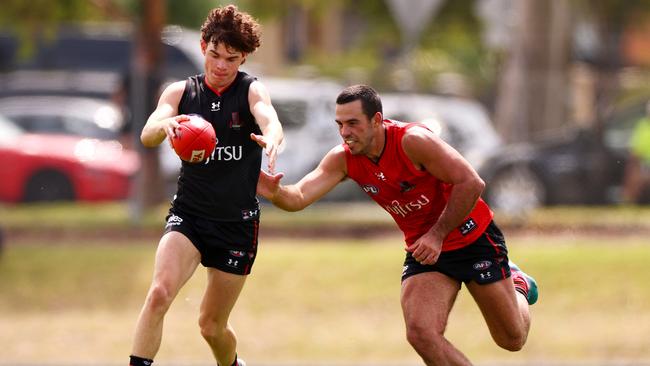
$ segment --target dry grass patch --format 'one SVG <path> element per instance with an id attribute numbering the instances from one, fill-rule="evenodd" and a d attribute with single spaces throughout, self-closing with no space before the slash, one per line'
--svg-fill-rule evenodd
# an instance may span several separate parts
<path id="1" fill-rule="evenodd" d="M 317 362 L 419 363 L 418 358 L 405 341 L 399 301 L 399 279 L 403 256 L 400 236 L 373 240 L 315 241 L 280 239 L 263 241 L 255 267 L 232 318 L 240 339 L 239 351 L 250 363 Z M 479 363 L 491 362 L 564 361 L 648 360 L 650 325 L 650 273 L 647 269 L 650 255 L 645 237 L 622 238 L 615 243 L 595 238 L 527 237 L 510 239 L 511 256 L 524 269 L 536 277 L 541 287 L 539 303 L 532 308 L 533 325 L 528 344 L 522 352 L 511 353 L 498 349 L 491 340 L 480 314 L 468 293 L 463 289 L 451 318 L 447 336 L 472 359 Z M 1 363 L 11 364 L 21 362 L 70 364 L 85 362 L 123 364 L 129 352 L 133 326 L 150 279 L 154 248 L 150 242 L 115 246 L 106 244 L 85 247 L 77 245 L 47 246 L 36 242 L 8 248 L 0 263 L 0 342 L 3 346 Z M 180 294 L 167 317 L 165 333 L 157 364 L 186 363 L 211 364 L 211 356 L 199 334 L 197 325 L 198 309 L 205 283 L 204 270 L 199 270 Z"/>

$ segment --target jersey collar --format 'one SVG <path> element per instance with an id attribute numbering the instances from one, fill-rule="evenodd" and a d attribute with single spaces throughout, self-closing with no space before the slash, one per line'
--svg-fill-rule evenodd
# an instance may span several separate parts
<path id="1" fill-rule="evenodd" d="M 215 94 L 220 97 L 228 91 L 231 87 L 237 81 L 240 76 L 239 72 L 233 81 L 228 85 L 220 92 L 216 89 L 212 87 L 209 83 L 205 74 L 203 76 L 203 80 L 205 85 Z"/>

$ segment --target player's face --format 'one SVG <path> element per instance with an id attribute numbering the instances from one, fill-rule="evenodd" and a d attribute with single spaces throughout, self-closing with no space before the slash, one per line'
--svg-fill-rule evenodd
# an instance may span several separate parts
<path id="1" fill-rule="evenodd" d="M 210 86 L 218 90 L 225 88 L 233 82 L 241 64 L 245 61 L 245 54 L 228 47 L 222 43 L 215 46 L 213 42 L 206 43 L 202 41 L 201 44 L 202 51 L 205 56 L 205 72 L 207 80 Z"/>
<path id="2" fill-rule="evenodd" d="M 349 147 L 351 153 L 355 155 L 361 154 L 368 155 L 372 155 L 374 146 L 373 143 L 375 140 L 375 124 L 373 120 L 369 118 L 363 113 L 361 101 L 357 100 L 349 103 L 336 105 L 336 122 L 339 128 L 339 133 L 343 139 L 345 144 Z"/>

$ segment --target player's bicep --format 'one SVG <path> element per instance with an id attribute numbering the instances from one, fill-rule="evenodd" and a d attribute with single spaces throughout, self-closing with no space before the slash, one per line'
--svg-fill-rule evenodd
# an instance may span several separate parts
<path id="1" fill-rule="evenodd" d="M 152 123 L 158 121 L 168 118 L 172 117 L 178 114 L 177 112 L 177 108 L 170 104 L 165 103 L 163 104 L 159 104 L 156 108 L 150 115 L 147 121 Z"/>
<path id="2" fill-rule="evenodd" d="M 157 106 L 152 115 L 156 114 L 156 117 L 165 118 L 176 116 L 178 113 L 178 109 L 185 87 L 186 81 L 179 81 L 171 84 L 166 88 L 164 90 L 159 98 Z"/>
<path id="3" fill-rule="evenodd" d="M 141 133 L 141 140 L 144 145 L 150 147 L 160 144 L 165 137 L 165 132 L 162 128 L 161 121 L 176 116 L 178 113 L 178 107 L 185 88 L 185 81 L 181 81 L 170 84 L 162 93 L 160 97 L 156 108 L 150 115 Z"/>
<path id="4" fill-rule="evenodd" d="M 270 96 L 265 86 L 259 82 L 255 81 L 250 85 L 249 94 L 248 98 L 249 98 L 250 109 L 257 122 L 262 132 L 266 131 L 269 125 L 275 123 L 279 123 L 277 113 L 272 105 Z"/>
<path id="5" fill-rule="evenodd" d="M 470 178 L 474 178 L 477 174 L 471 166 L 461 154 L 451 146 L 430 131 L 420 128 L 415 127 L 410 129 L 408 133 L 404 137 L 402 141 L 404 150 L 407 155 L 415 165 L 422 168 L 435 177 L 444 182 L 452 184 L 460 183 Z"/>

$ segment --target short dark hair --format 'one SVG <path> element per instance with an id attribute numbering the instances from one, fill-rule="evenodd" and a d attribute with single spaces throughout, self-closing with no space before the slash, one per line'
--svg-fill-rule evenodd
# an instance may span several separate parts
<path id="1" fill-rule="evenodd" d="M 241 52 L 250 53 L 254 52 L 260 45 L 260 27 L 258 23 L 252 16 L 247 13 L 239 11 L 237 7 L 233 4 L 222 7 L 212 9 L 201 28 L 201 38 L 207 43 L 212 42 L 216 45 L 222 43 L 227 46 Z"/>
<path id="2" fill-rule="evenodd" d="M 363 113 L 370 119 L 378 112 L 383 114 L 383 110 L 381 100 L 377 92 L 369 86 L 359 84 L 361 85 L 353 85 L 346 88 L 339 94 L 335 102 L 340 105 L 349 103 L 357 100 L 361 100 Z"/>

